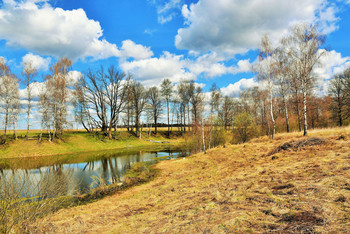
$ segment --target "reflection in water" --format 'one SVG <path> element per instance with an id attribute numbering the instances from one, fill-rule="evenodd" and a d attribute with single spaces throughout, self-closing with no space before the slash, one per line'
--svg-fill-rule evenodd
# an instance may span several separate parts
<path id="1" fill-rule="evenodd" d="M 111 154 L 111 153 L 100 155 L 91 159 L 85 160 L 81 162 L 66 163 L 59 160 L 52 165 L 21 169 L 19 168 L 0 169 L 0 189 L 11 178 L 11 183 L 17 183 L 20 187 L 24 188 L 22 197 L 29 197 L 42 196 L 49 191 L 55 191 L 65 195 L 79 194 L 88 192 L 92 188 L 102 184 L 108 184 L 121 182 L 126 172 L 134 163 L 138 162 L 153 161 L 156 159 L 163 159 L 176 158 L 182 156 L 187 156 L 188 152 L 184 152 L 165 150 L 158 152 L 143 151 Z"/>

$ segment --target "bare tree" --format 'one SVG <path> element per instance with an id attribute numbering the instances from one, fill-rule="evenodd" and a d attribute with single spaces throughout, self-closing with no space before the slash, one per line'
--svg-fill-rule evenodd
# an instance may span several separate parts
<path id="1" fill-rule="evenodd" d="M 125 83 L 123 82 L 126 76 L 126 74 L 119 72 L 113 65 L 109 67 L 108 72 L 105 79 L 103 79 L 103 83 L 108 106 L 109 108 L 109 127 L 108 134 L 110 139 L 112 136 L 112 129 L 114 126 L 114 135 L 116 138 L 116 130 L 119 119 L 120 113 L 125 104 L 127 88 L 123 86 Z"/>
<path id="2" fill-rule="evenodd" d="M 149 89 L 148 94 L 149 99 L 152 112 L 152 115 L 154 123 L 155 130 L 155 134 L 157 134 L 157 122 L 162 110 L 162 104 L 160 96 L 160 93 L 157 87 L 154 86 Z"/>
<path id="3" fill-rule="evenodd" d="M 87 132 L 92 132 L 95 130 L 94 129 L 91 122 L 91 116 L 89 110 L 89 108 L 86 96 L 86 89 L 85 78 L 84 80 L 83 78 L 78 80 L 74 86 L 74 90 L 73 95 L 74 93 L 73 107 L 74 105 L 75 120 L 79 123 L 81 123 L 84 128 Z"/>
<path id="4" fill-rule="evenodd" d="M 28 140 L 29 131 L 30 127 L 30 117 L 31 111 L 32 91 L 32 87 L 31 85 L 34 79 L 38 72 L 36 68 L 34 68 L 31 62 L 26 62 L 28 63 L 24 63 L 24 65 L 22 73 L 24 77 L 24 81 L 26 86 L 27 98 L 27 112 L 26 110 L 27 118 L 27 128 L 26 139 Z"/>
<path id="5" fill-rule="evenodd" d="M 312 25 L 304 24 L 300 24 L 293 27 L 289 36 L 286 37 L 285 41 L 288 46 L 286 49 L 288 52 L 288 56 L 290 56 L 295 64 L 294 68 L 296 68 L 297 78 L 301 88 L 303 103 L 304 131 L 304 135 L 307 135 L 308 124 L 307 121 L 307 109 L 308 105 L 307 100 L 307 96 L 315 86 L 315 82 L 316 78 L 314 74 L 314 70 L 319 63 L 321 58 L 324 54 L 326 50 L 320 50 L 320 48 L 323 44 L 326 38 L 317 30 L 316 26 Z"/>
<path id="6" fill-rule="evenodd" d="M 12 81 L 17 83 L 13 83 L 14 87 L 13 86 L 10 103 L 10 108 L 9 112 L 10 112 L 9 121 L 12 126 L 13 132 L 13 136 L 17 141 L 17 133 L 16 131 L 17 127 L 18 117 L 20 113 L 20 105 L 19 88 L 18 83 L 16 80 Z"/>
<path id="7" fill-rule="evenodd" d="M 210 123 L 209 138 L 208 148 L 210 151 L 212 139 L 213 121 L 213 118 L 218 115 L 219 111 L 220 101 L 222 97 L 222 95 L 220 91 L 217 87 L 215 83 L 213 83 L 211 89 L 210 88 L 211 94 L 210 103 L 210 110 L 209 121 Z"/>
<path id="8" fill-rule="evenodd" d="M 188 118 L 188 126 L 189 124 L 189 111 L 190 93 L 190 81 L 186 80 L 181 80 L 178 85 L 177 88 L 178 93 L 180 101 L 180 107 L 181 119 L 183 119 L 183 127 L 185 133 L 186 131 L 186 110 L 187 108 Z"/>
<path id="9" fill-rule="evenodd" d="M 173 91 L 174 84 L 173 86 L 172 82 L 168 79 L 164 79 L 162 82 L 161 87 L 161 93 L 164 98 L 166 101 L 167 111 L 168 129 L 168 136 L 170 136 L 170 123 L 169 106 L 171 99 Z"/>
<path id="10" fill-rule="evenodd" d="M 54 130 L 53 137 L 57 136 L 62 139 L 63 130 L 64 126 L 67 122 L 66 123 L 67 113 L 67 108 L 69 100 L 69 89 L 68 91 L 69 83 L 69 72 L 72 67 L 72 61 L 67 58 L 63 58 L 56 63 L 50 68 L 51 74 L 46 77 L 46 88 L 49 94 L 49 100 L 51 103 L 51 108 L 53 108 L 53 126 Z"/>
<path id="11" fill-rule="evenodd" d="M 329 92 L 332 98 L 332 103 L 330 107 L 331 110 L 335 119 L 336 119 L 339 126 L 342 126 L 344 120 L 350 117 L 350 109 L 349 111 L 350 106 L 346 105 L 349 104 L 350 98 L 350 67 L 343 72 L 334 76 L 332 80 L 330 81 Z"/>
<path id="12" fill-rule="evenodd" d="M 349 117 L 350 119 L 350 67 L 349 67 L 341 74 L 344 86 L 344 118 L 348 119 Z"/>
<path id="13" fill-rule="evenodd" d="M 297 72 L 296 71 L 295 65 L 293 62 L 290 70 L 291 72 L 291 80 L 289 81 L 292 95 L 292 102 L 294 106 L 294 109 L 297 114 L 298 118 L 298 127 L 300 133 L 302 130 L 302 120 L 300 110 L 301 109 L 300 104 L 301 106 L 300 86 L 301 86 L 299 81 Z"/>
<path id="14" fill-rule="evenodd" d="M 259 62 L 256 68 L 256 70 L 258 73 L 258 80 L 261 81 L 265 81 L 269 92 L 270 110 L 270 115 L 273 127 L 272 132 L 271 138 L 273 139 L 275 134 L 276 125 L 275 123 L 273 99 L 274 99 L 274 94 L 273 90 L 274 86 L 275 76 L 274 71 L 275 73 L 275 65 L 274 56 L 275 50 L 272 46 L 271 42 L 267 35 L 262 36 L 261 44 L 259 50 Z"/>
<path id="15" fill-rule="evenodd" d="M 133 79 L 131 79 L 128 84 L 129 91 L 128 92 L 130 93 L 134 109 L 135 115 L 135 120 L 136 136 L 141 136 L 140 127 L 140 123 L 141 113 L 143 112 L 145 105 L 147 101 L 147 96 L 148 96 L 146 91 L 142 84 Z"/>
<path id="16" fill-rule="evenodd" d="M 120 115 L 126 103 L 127 97 L 127 84 L 126 75 L 118 70 L 115 66 L 111 65 L 106 73 L 103 67 L 101 65 L 100 69 L 95 71 L 89 70 L 81 83 L 82 88 L 77 87 L 77 96 L 81 92 L 83 93 L 79 100 L 84 101 L 86 106 L 88 106 L 83 108 L 87 110 L 84 112 L 88 115 L 88 119 L 91 124 L 101 129 L 102 133 L 112 139 L 112 131 L 114 128 L 114 136 L 116 139 L 116 131 Z M 90 113 L 89 109 L 92 109 L 94 113 Z M 84 104 L 81 102 L 80 106 Z"/>
<path id="17" fill-rule="evenodd" d="M 133 125 L 131 124 L 133 121 L 134 113 L 133 104 L 133 100 L 131 92 L 128 91 L 126 95 L 126 104 L 124 110 L 124 111 L 126 115 L 126 121 L 125 125 L 127 126 L 127 131 L 133 131 Z M 129 86 L 128 89 L 129 91 Z"/>
<path id="18" fill-rule="evenodd" d="M 197 130 L 197 126 L 199 125 L 204 106 L 204 102 L 203 104 L 204 99 L 202 91 L 202 89 L 200 86 L 196 86 L 193 91 L 192 95 L 190 97 L 190 102 L 192 106 L 192 111 L 194 127 L 194 132 L 198 131 Z M 191 84 L 194 86 L 194 83 Z"/>
<path id="19" fill-rule="evenodd" d="M 48 139 L 51 143 L 51 118 L 53 114 L 51 112 L 52 110 L 49 96 L 48 92 L 46 88 L 45 88 L 41 90 L 39 97 L 39 110 L 41 117 L 41 130 L 38 142 L 39 143 L 41 142 L 42 138 L 43 129 L 46 128 L 48 133 Z"/>
<path id="20" fill-rule="evenodd" d="M 282 99 L 284 111 L 286 122 L 286 128 L 287 132 L 290 132 L 290 130 L 288 112 L 288 97 L 290 92 L 290 88 L 291 74 L 294 71 L 291 71 L 290 62 L 288 55 L 285 52 L 284 48 L 282 47 L 277 49 L 275 55 L 276 53 L 276 59 L 275 72 L 276 76 L 275 81 L 277 86 L 278 92 Z"/>
<path id="21" fill-rule="evenodd" d="M 19 96 L 18 89 L 19 89 L 18 80 L 11 72 L 9 68 L 2 59 L 0 61 L 0 101 L 3 113 L 4 113 L 4 136 L 6 136 L 8 126 L 14 122 L 14 115 L 18 115 L 17 111 L 14 110 L 18 107 L 19 100 Z"/>
<path id="22" fill-rule="evenodd" d="M 107 110 L 107 105 L 105 95 L 104 85 L 105 73 L 103 67 L 96 71 L 89 70 L 86 75 L 84 85 L 85 94 L 85 98 L 88 103 L 90 108 L 95 111 L 91 116 L 91 120 L 96 128 L 100 128 L 103 134 L 107 136 L 108 127 Z"/>
<path id="23" fill-rule="evenodd" d="M 219 116 L 224 126 L 224 130 L 228 130 L 228 128 L 232 122 L 233 120 L 233 104 L 234 104 L 231 98 L 227 96 L 224 96 L 222 101 L 221 106 L 219 113 Z"/>

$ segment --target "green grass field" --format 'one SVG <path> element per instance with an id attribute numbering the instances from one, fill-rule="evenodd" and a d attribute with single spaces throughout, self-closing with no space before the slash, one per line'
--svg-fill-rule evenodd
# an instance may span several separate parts
<path id="1" fill-rule="evenodd" d="M 12 139 L 12 133 L 8 133 L 6 143 L 0 146 L 0 158 L 14 158 L 33 157 L 68 154 L 83 152 L 99 151 L 103 150 L 122 149 L 136 147 L 142 147 L 160 145 L 158 144 L 167 145 L 176 145 L 183 139 L 175 133 L 169 138 L 166 135 L 166 129 L 160 129 L 157 135 L 148 136 L 148 131 L 143 131 L 141 139 L 123 129 L 117 132 L 117 139 L 109 139 L 100 135 L 96 135 L 79 130 L 67 130 L 64 134 L 62 140 L 55 139 L 54 143 L 47 140 L 47 135 L 44 135 L 42 142 L 38 145 L 38 136 L 41 132 L 38 130 L 31 130 L 27 141 L 25 138 L 26 130 L 21 130 L 17 132 L 18 136 L 17 140 Z"/>

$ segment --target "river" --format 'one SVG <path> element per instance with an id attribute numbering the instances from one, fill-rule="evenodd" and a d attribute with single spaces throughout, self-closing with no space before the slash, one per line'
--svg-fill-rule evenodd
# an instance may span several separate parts
<path id="1" fill-rule="evenodd" d="M 47 190 L 53 191 L 60 190 L 60 195 L 71 195 L 82 194 L 88 192 L 93 188 L 102 184 L 120 183 L 127 170 L 136 162 L 150 162 L 160 160 L 172 159 L 189 155 L 189 153 L 178 149 L 160 147 L 155 149 L 130 150 L 97 152 L 74 154 L 46 157 L 15 159 L 9 159 L 0 161 L 0 189 L 7 189 L 11 186 L 21 189 L 22 197 L 30 197 L 41 196 L 47 193 Z"/>

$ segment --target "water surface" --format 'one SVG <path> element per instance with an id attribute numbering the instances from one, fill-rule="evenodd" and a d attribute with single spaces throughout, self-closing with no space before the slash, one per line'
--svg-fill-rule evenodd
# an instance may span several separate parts
<path id="1" fill-rule="evenodd" d="M 59 189 L 61 194 L 69 195 L 86 193 L 93 188 L 101 184 L 108 184 L 121 182 L 127 170 L 136 162 L 150 162 L 187 156 L 189 153 L 178 149 L 164 148 L 157 148 L 152 150 L 148 149 L 138 150 L 108 151 L 64 155 L 51 157 L 39 157 L 33 158 L 11 159 L 4 160 L 0 162 L 0 187 L 3 189 L 4 180 L 11 181 L 12 184 L 17 184 L 24 189 L 23 196 L 28 197 L 39 196 L 49 189 Z M 45 189 L 43 183 L 47 184 L 51 183 L 53 187 Z"/>

